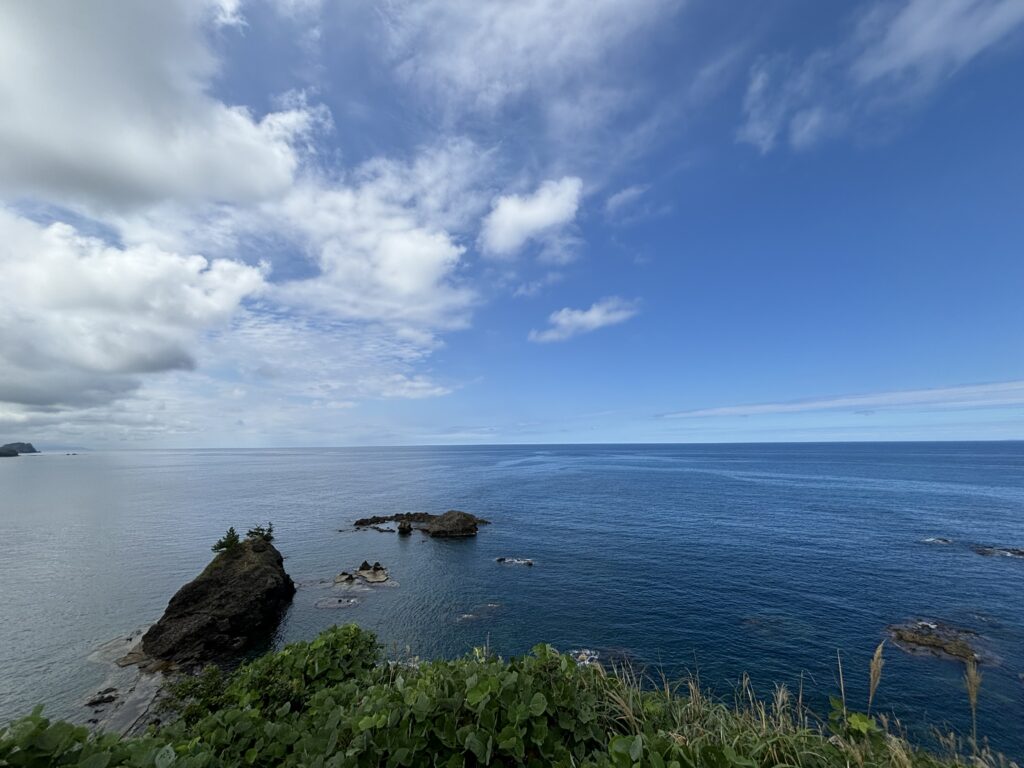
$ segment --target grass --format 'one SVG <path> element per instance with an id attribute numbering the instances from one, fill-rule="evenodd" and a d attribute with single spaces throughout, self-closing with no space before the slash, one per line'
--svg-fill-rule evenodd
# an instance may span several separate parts
<path id="1" fill-rule="evenodd" d="M 818 718 L 804 706 L 803 683 L 795 694 L 781 684 L 762 697 L 744 677 L 730 703 L 709 696 L 696 676 L 679 681 L 649 677 L 631 667 L 582 667 L 547 646 L 538 646 L 529 656 L 503 660 L 484 648 L 456 661 L 415 662 L 387 660 L 371 633 L 352 626 L 330 629 L 310 643 L 294 643 L 225 675 L 216 670 L 178 681 L 169 701 L 174 720 L 139 739 L 122 739 L 112 735 L 90 735 L 85 729 L 46 720 L 39 711 L 0 732 L 0 766 L 78 765 L 87 768 L 122 766 L 205 768 L 245 766 L 548 766 L 716 768 L 967 768 L 1012 768 L 1013 764 L 978 742 L 976 717 L 969 740 L 947 733 L 935 752 L 916 747 L 906 740 L 895 721 L 868 712 L 882 679 L 884 644 L 878 646 L 870 664 L 868 710 L 860 713 L 847 703 L 840 658 L 839 693 L 827 718 Z M 972 712 L 976 711 L 982 676 L 968 663 L 964 679 Z"/>

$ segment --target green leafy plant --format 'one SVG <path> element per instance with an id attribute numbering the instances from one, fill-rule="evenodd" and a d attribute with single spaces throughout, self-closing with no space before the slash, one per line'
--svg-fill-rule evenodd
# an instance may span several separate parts
<path id="1" fill-rule="evenodd" d="M 215 666 L 171 684 L 166 711 L 174 720 L 142 738 L 120 738 L 45 719 L 39 709 L 0 731 L 0 768 L 48 766 L 183 768 L 431 766 L 575 766 L 594 768 L 954 768 L 964 765 L 959 750 L 942 757 L 920 750 L 887 731 L 884 719 L 847 710 L 842 698 L 835 698 L 827 729 L 809 724 L 798 697 L 795 704 L 780 686 L 768 702 L 759 698 L 745 679 L 731 707 L 709 698 L 693 678 L 676 687 L 664 681 L 656 686 L 629 669 L 609 670 L 581 665 L 542 644 L 526 656 L 503 660 L 484 648 L 463 659 L 413 664 L 385 660 L 375 636 L 354 626 L 330 628 L 311 642 L 293 643 L 227 673 Z M 1004 768 L 998 757 L 980 748 L 972 758 L 972 768 Z"/>

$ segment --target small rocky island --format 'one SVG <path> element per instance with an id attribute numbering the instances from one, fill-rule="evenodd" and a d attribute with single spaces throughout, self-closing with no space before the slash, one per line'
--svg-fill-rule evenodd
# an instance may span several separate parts
<path id="1" fill-rule="evenodd" d="M 0 446 L 0 457 L 15 457 L 24 454 L 36 454 L 40 452 L 30 443 L 26 442 L 14 442 Z"/>
<path id="2" fill-rule="evenodd" d="M 271 530 L 256 528 L 242 541 L 233 529 L 214 547 L 218 554 L 197 578 L 185 585 L 172 597 L 162 618 L 144 634 L 141 645 L 143 656 L 189 666 L 232 657 L 264 641 L 273 632 L 295 593 L 294 583 L 284 569 L 282 554 L 273 546 Z"/>
<path id="3" fill-rule="evenodd" d="M 399 535 L 409 535 L 413 529 L 418 529 L 432 537 L 443 538 L 457 538 L 473 536 L 477 534 L 479 526 L 489 524 L 489 521 L 459 510 L 450 510 L 440 515 L 424 512 L 402 513 L 386 516 L 373 516 L 356 520 L 354 524 L 356 528 L 373 528 L 387 533 L 392 530 L 379 528 L 383 523 L 392 522 L 398 523 L 397 531 Z"/>

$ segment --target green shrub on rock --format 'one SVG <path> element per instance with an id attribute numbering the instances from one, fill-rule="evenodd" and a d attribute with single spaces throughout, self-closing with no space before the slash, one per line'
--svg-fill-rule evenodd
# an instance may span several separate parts
<path id="1" fill-rule="evenodd" d="M 240 538 L 232 525 L 227 531 L 224 536 L 217 541 L 210 549 L 214 552 L 232 552 L 236 550 L 240 544 Z"/>
<path id="2" fill-rule="evenodd" d="M 256 539 L 261 539 L 267 542 L 272 542 L 274 538 L 273 531 L 273 526 L 271 522 L 268 522 L 266 527 L 257 525 L 247 531 L 247 538 Z"/>

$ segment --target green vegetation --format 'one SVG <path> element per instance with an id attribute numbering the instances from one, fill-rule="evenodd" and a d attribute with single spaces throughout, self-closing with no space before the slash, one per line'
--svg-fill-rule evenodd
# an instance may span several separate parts
<path id="1" fill-rule="evenodd" d="M 224 551 L 231 552 L 236 550 L 240 544 L 240 538 L 232 525 L 227 531 L 224 536 L 217 541 L 210 549 L 214 552 L 222 552 Z"/>
<path id="2" fill-rule="evenodd" d="M 266 527 L 257 525 L 247 531 L 247 538 L 254 539 L 261 539 L 267 542 L 272 542 L 274 538 L 273 533 L 273 526 L 271 522 L 268 522 Z"/>
<path id="3" fill-rule="evenodd" d="M 773 765 L 807 768 L 935 768 L 957 765 L 990 766 L 1003 762 L 984 750 L 967 760 L 954 747 L 944 758 L 915 748 L 891 733 L 883 717 L 849 711 L 844 700 L 837 698 L 828 726 L 817 724 L 783 686 L 777 688 L 771 701 L 761 701 L 744 682 L 733 707 L 708 699 L 694 679 L 680 686 L 646 686 L 628 670 L 610 674 L 595 666 L 581 666 L 547 646 L 537 646 L 529 656 L 504 661 L 481 649 L 461 660 L 412 664 L 384 660 L 375 636 L 354 626 L 332 628 L 311 642 L 294 643 L 227 674 L 213 668 L 173 685 L 168 708 L 177 715 L 172 722 L 142 738 L 122 739 L 112 735 L 90 736 L 86 729 L 48 721 L 38 711 L 0 731 L 0 766 L 153 766 L 157 768 L 243 766 L 549 766 L 721 768 L 766 768 Z M 871 676 L 881 677 L 880 649 Z"/>
<path id="4" fill-rule="evenodd" d="M 241 539 L 232 525 L 226 532 L 210 549 L 214 552 L 235 552 L 241 543 Z M 247 531 L 246 538 L 253 540 L 262 540 L 269 543 L 274 539 L 272 522 L 268 522 L 266 527 L 257 525 Z"/>

